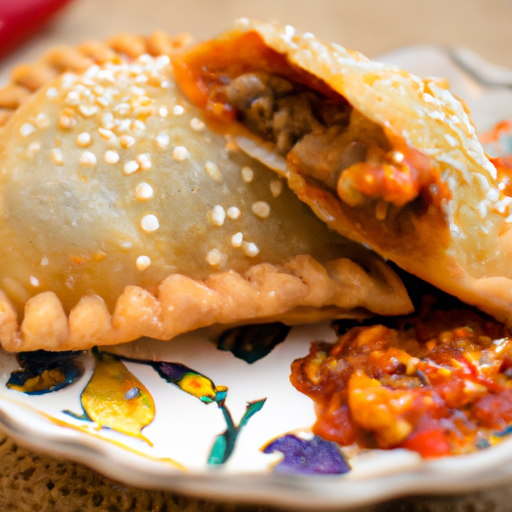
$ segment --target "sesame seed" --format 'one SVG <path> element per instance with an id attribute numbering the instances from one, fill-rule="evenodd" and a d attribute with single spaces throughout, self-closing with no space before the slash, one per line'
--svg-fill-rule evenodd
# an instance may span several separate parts
<path id="1" fill-rule="evenodd" d="M 115 130 L 116 128 L 118 132 L 129 132 L 131 128 L 131 120 L 129 119 L 116 119 L 114 120 Z"/>
<path id="2" fill-rule="evenodd" d="M 70 129 L 76 124 L 76 120 L 72 117 L 68 115 L 61 115 L 59 119 L 59 126 L 64 129 Z"/>
<path id="3" fill-rule="evenodd" d="M 159 147 L 163 149 L 163 148 L 167 147 L 170 141 L 170 136 L 164 133 L 160 133 L 156 138 L 156 142 Z"/>
<path id="4" fill-rule="evenodd" d="M 243 241 L 243 236 L 242 232 L 237 232 L 239 233 L 234 234 L 231 239 L 231 243 L 233 247 L 239 247 L 242 245 Z"/>
<path id="5" fill-rule="evenodd" d="M 107 112 L 105 113 L 104 113 L 101 119 L 101 124 L 102 128 L 104 128 L 110 130 L 115 127 L 114 118 L 113 114 L 111 112 Z"/>
<path id="6" fill-rule="evenodd" d="M 256 244 L 255 244 L 251 242 L 245 242 L 245 240 L 242 244 L 242 249 L 245 254 L 250 257 L 254 257 L 258 255 L 260 251 Z"/>
<path id="7" fill-rule="evenodd" d="M 35 287 L 39 287 L 40 283 L 40 281 L 34 276 L 30 276 L 30 281 L 31 285 Z"/>
<path id="8" fill-rule="evenodd" d="M 140 96 L 145 96 L 146 94 L 146 93 L 145 89 L 140 87 L 134 86 L 133 88 L 132 86 L 132 91 L 135 95 Z M 139 72 L 142 72 L 142 70 L 138 71 L 136 71 L 137 75 Z"/>
<path id="9" fill-rule="evenodd" d="M 86 147 L 90 144 L 91 140 L 91 136 L 88 132 L 83 132 L 76 137 L 76 144 L 82 147 Z"/>
<path id="10" fill-rule="evenodd" d="M 142 182 L 136 188 L 135 193 L 136 199 L 140 201 L 144 201 L 150 199 L 154 196 L 154 192 L 152 187 L 148 183 Z"/>
<path id="11" fill-rule="evenodd" d="M 129 135 L 121 135 L 123 136 L 119 137 L 119 141 L 122 147 L 126 149 L 127 148 L 129 148 L 134 145 L 136 141 L 135 138 Z"/>
<path id="12" fill-rule="evenodd" d="M 498 184 L 498 189 L 500 190 L 504 190 L 505 188 L 505 184 L 501 182 L 501 183 Z"/>
<path id="13" fill-rule="evenodd" d="M 137 257 L 136 264 L 136 266 L 139 271 L 143 271 L 150 267 L 151 265 L 151 260 L 148 256 L 144 255 Z"/>
<path id="14" fill-rule="evenodd" d="M 252 169 L 250 167 L 246 166 L 241 169 L 241 174 L 242 178 L 245 183 L 249 183 L 253 181 L 254 177 L 254 173 Z"/>
<path id="15" fill-rule="evenodd" d="M 258 201 L 252 204 L 252 212 L 257 216 L 263 219 L 268 217 L 270 213 L 270 208 L 269 204 L 263 201 Z"/>
<path id="16" fill-rule="evenodd" d="M 126 251 L 130 250 L 133 246 L 133 244 L 131 242 L 127 241 L 122 241 L 120 244 L 121 249 L 125 251 Z"/>
<path id="17" fill-rule="evenodd" d="M 63 74 L 62 77 L 62 84 L 63 88 L 67 89 L 68 88 L 75 82 L 77 77 L 73 74 L 69 72 Z"/>
<path id="18" fill-rule="evenodd" d="M 189 154 L 187 150 L 184 146 L 176 146 L 172 152 L 172 156 L 175 161 L 183 161 L 189 157 Z"/>
<path id="19" fill-rule="evenodd" d="M 197 118 L 192 118 L 190 122 L 190 126 L 194 131 L 201 132 L 205 130 L 205 123 Z"/>
<path id="20" fill-rule="evenodd" d="M 177 116 L 182 115 L 185 111 L 185 109 L 180 105 L 175 105 L 173 108 L 173 114 Z"/>
<path id="21" fill-rule="evenodd" d="M 115 82 L 115 78 L 113 73 L 112 70 L 108 69 L 101 69 L 98 73 L 98 79 L 99 79 L 101 83 L 113 83 Z"/>
<path id="22" fill-rule="evenodd" d="M 46 96 L 51 99 L 53 99 L 57 97 L 58 95 L 58 89 L 55 87 L 49 87 L 46 92 Z"/>
<path id="23" fill-rule="evenodd" d="M 98 130 L 98 132 L 103 139 L 108 141 L 109 140 L 116 136 L 115 135 L 111 130 L 109 130 L 99 127 Z"/>
<path id="24" fill-rule="evenodd" d="M 24 137 L 26 138 L 27 137 L 35 131 L 35 127 L 30 123 L 24 123 L 20 128 L 20 134 Z"/>
<path id="25" fill-rule="evenodd" d="M 51 152 L 51 157 L 53 162 L 57 165 L 63 165 L 64 161 L 63 160 L 63 156 L 62 152 L 60 148 L 53 148 Z"/>
<path id="26" fill-rule="evenodd" d="M 143 230 L 147 232 L 152 232 L 156 231 L 159 227 L 159 222 L 158 218 L 154 215 L 153 214 L 149 214 L 144 216 L 141 220 L 140 225 Z"/>
<path id="27" fill-rule="evenodd" d="M 168 113 L 168 109 L 165 107 L 160 107 L 158 111 L 159 115 L 163 118 L 167 117 Z"/>
<path id="28" fill-rule="evenodd" d="M 227 211 L 227 216 L 232 219 L 235 220 L 239 218 L 241 214 L 241 213 L 240 209 L 234 206 L 230 207 L 229 207 Z"/>
<path id="29" fill-rule="evenodd" d="M 213 179 L 218 182 L 221 182 L 222 176 L 219 168 L 214 162 L 208 161 L 205 164 L 205 169 L 207 174 Z"/>
<path id="30" fill-rule="evenodd" d="M 29 144 L 28 148 L 29 152 L 34 153 L 38 151 L 41 147 L 41 143 L 37 141 Z"/>
<path id="31" fill-rule="evenodd" d="M 44 128 L 49 127 L 50 123 L 48 116 L 43 113 L 41 113 L 36 116 L 35 121 L 36 124 L 38 128 Z"/>
<path id="32" fill-rule="evenodd" d="M 131 75 L 136 76 L 141 73 L 143 72 L 143 70 L 142 66 L 135 64 L 131 64 L 128 69 Z"/>
<path id="33" fill-rule="evenodd" d="M 272 180 L 270 183 L 270 190 L 273 196 L 273 197 L 277 197 L 282 193 L 283 187 L 283 182 L 280 180 Z"/>
<path id="34" fill-rule="evenodd" d="M 78 92 L 74 91 L 70 91 L 67 95 L 64 101 L 67 105 L 69 105 L 74 106 L 79 104 L 80 102 L 80 96 Z"/>
<path id="35" fill-rule="evenodd" d="M 47 266 L 49 264 L 49 260 L 47 256 L 43 256 L 43 258 L 41 260 L 40 265 L 43 266 Z"/>
<path id="36" fill-rule="evenodd" d="M 95 105 L 90 105 L 80 104 L 78 108 L 79 112 L 86 118 L 90 117 L 96 113 L 97 113 L 98 109 L 99 108 Z"/>
<path id="37" fill-rule="evenodd" d="M 100 70 L 100 67 L 96 64 L 88 68 L 86 72 L 84 73 L 84 77 L 87 79 L 91 79 L 96 77 L 96 76 Z"/>
<path id="38" fill-rule="evenodd" d="M 108 106 L 109 102 L 106 97 L 102 96 L 98 96 L 95 100 L 101 107 L 105 107 Z"/>
<path id="39" fill-rule="evenodd" d="M 144 97 L 138 98 L 136 101 L 132 102 L 132 106 L 136 107 L 139 109 L 141 107 L 147 107 L 152 104 L 152 99 L 146 96 Z M 153 110 L 145 110 L 148 111 L 148 112 Z"/>
<path id="40" fill-rule="evenodd" d="M 135 132 L 141 132 L 145 130 L 147 128 L 146 127 L 145 123 L 139 120 L 134 120 L 130 125 L 130 129 Z"/>
<path id="41" fill-rule="evenodd" d="M 148 153 L 145 153 L 137 155 L 136 159 L 139 165 L 142 170 L 146 170 L 150 169 L 152 165 L 151 163 L 150 154 Z"/>
<path id="42" fill-rule="evenodd" d="M 130 113 L 131 109 L 131 108 L 130 104 L 126 103 L 119 103 L 121 104 L 116 105 L 113 110 L 117 112 L 121 115 L 127 115 Z"/>
<path id="43" fill-rule="evenodd" d="M 84 151 L 80 156 L 79 160 L 79 164 L 83 166 L 94 166 L 96 163 L 96 157 L 93 152 L 88 151 Z"/>
<path id="44" fill-rule="evenodd" d="M 217 249 L 212 249 L 207 253 L 206 258 L 207 263 L 211 265 L 211 266 L 215 266 L 220 264 L 222 260 L 222 253 Z"/>
<path id="45" fill-rule="evenodd" d="M 126 175 L 130 175 L 139 170 L 139 165 L 135 160 L 131 160 L 127 162 L 126 162 L 123 167 L 123 173 Z"/>
<path id="46" fill-rule="evenodd" d="M 111 164 L 115 164 L 119 162 L 120 158 L 118 153 L 114 150 L 108 150 L 105 152 L 104 159 L 105 163 Z"/>
<path id="47" fill-rule="evenodd" d="M 225 211 L 223 207 L 219 205 L 215 205 L 210 214 L 210 219 L 212 224 L 216 226 L 222 226 L 224 223 L 226 215 Z"/>

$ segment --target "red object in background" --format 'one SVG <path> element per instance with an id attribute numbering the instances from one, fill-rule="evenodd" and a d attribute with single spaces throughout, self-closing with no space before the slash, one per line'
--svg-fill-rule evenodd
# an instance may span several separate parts
<path id="1" fill-rule="evenodd" d="M 71 0 L 0 0 L 0 58 L 2 58 L 31 35 L 41 29 L 51 17 L 53 14 Z"/>

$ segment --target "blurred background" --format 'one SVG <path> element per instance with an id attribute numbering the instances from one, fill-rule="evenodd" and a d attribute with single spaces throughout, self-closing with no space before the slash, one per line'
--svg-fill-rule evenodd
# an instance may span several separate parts
<path id="1" fill-rule="evenodd" d="M 436 43 L 470 48 L 492 62 L 512 68 L 512 0 L 506 0 L 251 0 L 75 0 L 70 2 L 46 28 L 0 64 L 2 72 L 9 67 L 9 61 L 36 59 L 46 47 L 59 43 L 76 43 L 93 38 L 106 38 L 114 33 L 123 31 L 148 34 L 159 28 L 173 34 L 185 31 L 191 33 L 196 40 L 208 38 L 229 27 L 234 19 L 244 16 L 265 20 L 275 20 L 313 33 L 323 39 L 332 41 L 374 57 L 401 47 L 421 43 Z M 37 4 L 41 2 L 59 4 L 65 0 L 0 0 L 0 9 L 5 5 Z"/>

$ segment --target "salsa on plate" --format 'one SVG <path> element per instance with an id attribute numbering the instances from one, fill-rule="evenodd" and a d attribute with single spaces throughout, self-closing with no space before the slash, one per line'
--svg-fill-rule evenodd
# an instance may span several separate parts
<path id="1" fill-rule="evenodd" d="M 415 316 L 385 321 L 386 325 L 378 324 L 353 327 L 345 332 L 338 326 L 339 337 L 335 343 L 314 342 L 308 356 L 293 362 L 291 382 L 297 389 L 313 399 L 316 406 L 317 420 L 313 430 L 315 434 L 343 445 L 355 444 L 367 448 L 406 448 L 419 452 L 424 458 L 466 453 L 492 445 L 508 432 L 508 426 L 512 421 L 512 340 L 510 331 L 497 321 L 466 306 L 445 307 L 430 296 L 424 300 L 419 312 Z"/>

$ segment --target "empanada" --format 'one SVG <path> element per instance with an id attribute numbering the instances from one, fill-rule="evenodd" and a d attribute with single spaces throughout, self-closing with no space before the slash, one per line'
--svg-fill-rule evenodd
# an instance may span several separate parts
<path id="1" fill-rule="evenodd" d="M 494 166 L 485 155 L 464 105 L 451 95 L 442 81 L 419 78 L 395 67 L 371 61 L 359 53 L 320 41 L 309 33 L 302 34 L 289 26 L 283 27 L 243 19 L 219 38 L 182 51 L 173 60 L 177 81 L 189 98 L 211 115 L 231 126 L 240 147 L 287 177 L 290 186 L 329 226 L 345 236 L 365 244 L 411 273 L 512 325 L 512 259 L 511 202 Z"/>
<path id="2" fill-rule="evenodd" d="M 107 46 L 88 44 L 73 52 L 62 50 L 55 65 L 17 71 L 18 84 L 10 85 L 38 91 L 18 96 L 19 106 L 0 132 L 0 342 L 9 351 L 78 349 L 124 342 L 144 336 L 166 339 L 198 327 L 278 320 L 293 323 L 340 317 L 363 317 L 373 313 L 390 315 L 408 312 L 412 306 L 400 279 L 379 257 L 330 230 L 288 188 L 284 180 L 238 148 L 221 126 L 210 121 L 177 90 L 168 56 L 147 55 L 148 43 L 136 38 Z M 39 76 L 59 75 L 41 88 Z M 76 66 L 77 72 L 65 71 Z"/>

